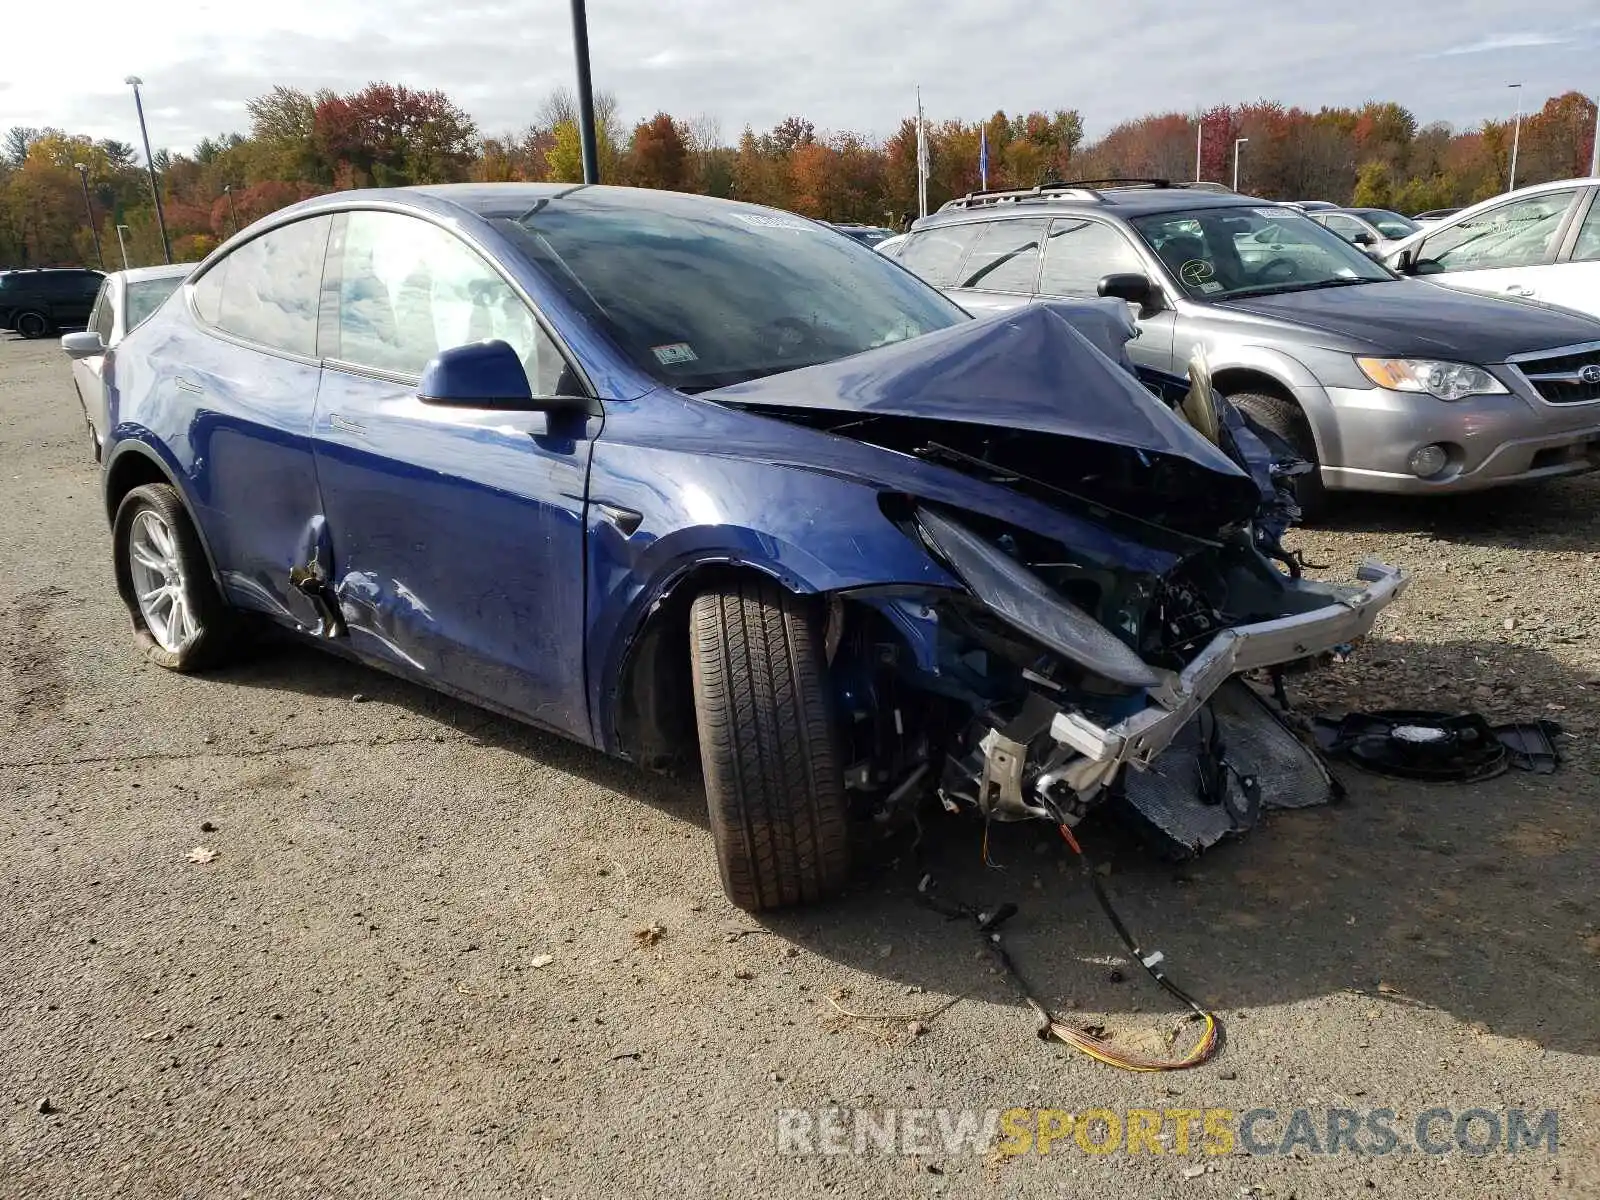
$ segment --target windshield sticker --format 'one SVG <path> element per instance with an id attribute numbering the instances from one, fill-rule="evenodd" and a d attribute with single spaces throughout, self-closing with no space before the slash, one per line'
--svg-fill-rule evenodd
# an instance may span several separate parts
<path id="1" fill-rule="evenodd" d="M 776 214 L 754 213 L 735 213 L 735 218 L 749 224 L 765 228 L 782 229 L 799 232 L 811 232 L 815 227 L 804 221 Z"/>
<path id="2" fill-rule="evenodd" d="M 1303 212 L 1291 209 L 1274 207 L 1275 208 L 1257 208 L 1250 210 L 1256 215 L 1269 220 L 1283 220 L 1303 216 Z"/>
<path id="3" fill-rule="evenodd" d="M 1213 280 L 1209 280 L 1199 284 L 1199 290 L 1204 293 L 1210 294 L 1223 290 L 1223 285 Z"/>
<path id="4" fill-rule="evenodd" d="M 697 361 L 698 357 L 689 344 L 680 342 L 652 347 L 652 352 L 662 365 L 673 365 Z"/>
<path id="5" fill-rule="evenodd" d="M 1215 274 L 1212 264 L 1202 259 L 1192 259 L 1185 262 L 1181 267 L 1179 273 L 1181 279 L 1186 283 L 1192 286 L 1199 286 Z"/>

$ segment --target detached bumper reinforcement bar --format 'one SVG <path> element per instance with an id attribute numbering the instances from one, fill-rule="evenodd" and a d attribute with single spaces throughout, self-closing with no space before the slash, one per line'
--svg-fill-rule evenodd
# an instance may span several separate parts
<path id="1" fill-rule="evenodd" d="M 1405 591 L 1411 580 L 1402 570 L 1369 559 L 1358 569 L 1357 578 L 1367 585 L 1364 589 L 1329 589 L 1330 604 L 1308 612 L 1221 631 L 1169 686 L 1149 692 L 1153 704 L 1106 729 L 1077 712 L 1059 712 L 1052 720 L 1051 733 L 1055 740 L 1099 763 L 1145 767 L 1161 753 L 1216 689 L 1232 675 L 1248 670 L 1299 660 L 1359 639 L 1369 633 L 1379 613 Z"/>

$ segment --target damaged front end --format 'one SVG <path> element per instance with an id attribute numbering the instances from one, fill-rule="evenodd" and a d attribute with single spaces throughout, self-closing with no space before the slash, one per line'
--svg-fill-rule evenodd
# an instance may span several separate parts
<path id="1" fill-rule="evenodd" d="M 883 511 L 963 585 L 963 589 L 867 589 L 836 600 L 828 644 L 845 731 L 848 785 L 885 821 L 932 785 L 947 809 L 975 811 L 987 820 L 1043 819 L 1071 824 L 1112 796 L 1132 805 L 1178 854 L 1192 853 L 1253 824 L 1260 808 L 1318 802 L 1334 787 L 1319 760 L 1237 676 L 1308 660 L 1360 639 L 1408 583 L 1403 572 L 1372 560 L 1360 566 L 1353 586 L 1308 580 L 1278 539 L 1297 517 L 1290 480 L 1301 467 L 1212 392 L 1202 360 L 1191 371 L 1190 387 L 1164 402 L 1070 330 L 1070 319 L 1047 308 L 971 325 L 934 347 L 861 356 L 847 364 L 724 391 L 719 400 L 920 459 L 1048 505 L 1107 536 L 1097 544 L 1059 540 L 984 512 L 904 494 L 884 494 Z M 1042 393 L 1064 397 L 1053 410 L 1025 402 Z"/>

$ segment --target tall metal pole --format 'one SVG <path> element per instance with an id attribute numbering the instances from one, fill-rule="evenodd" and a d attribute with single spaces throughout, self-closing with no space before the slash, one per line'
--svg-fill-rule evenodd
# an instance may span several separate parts
<path id="1" fill-rule="evenodd" d="M 231 183 L 224 186 L 224 191 L 227 198 L 233 233 L 237 233 L 239 228 L 236 210 L 231 188 Z"/>
<path id="2" fill-rule="evenodd" d="M 143 81 L 137 76 L 130 75 L 124 81 L 133 88 L 154 203 L 158 226 L 162 240 L 166 264 L 172 264 L 171 246 L 164 218 L 164 213 L 156 170 L 151 151 L 142 105 L 142 101 L 139 89 Z"/>
<path id="3" fill-rule="evenodd" d="M 1514 130 L 1514 138 L 1510 162 L 1508 192 L 1515 190 L 1515 184 L 1522 113 L 1522 83 L 1514 83 L 1507 86 L 1517 91 L 1517 106 Z"/>
<path id="4" fill-rule="evenodd" d="M 129 269 L 129 263 L 125 241 L 123 237 L 123 230 L 130 228 L 122 223 L 115 226 L 119 245 L 121 252 L 124 270 Z"/>
<path id="5" fill-rule="evenodd" d="M 1248 142 L 1250 138 L 1237 138 L 1235 142 L 1233 170 L 1233 189 L 1236 193 L 1239 188 L 1240 156 L 1240 149 L 1242 145 Z"/>
<path id="6" fill-rule="evenodd" d="M 600 183 L 590 66 L 585 0 L 571 0 L 571 4 L 577 74 L 579 131 L 585 184 Z"/>
<path id="7" fill-rule="evenodd" d="M 1196 153 L 1195 164 L 1195 181 L 1200 183 L 1202 175 L 1203 120 L 1197 119 Z"/>
<path id="8" fill-rule="evenodd" d="M 104 258 L 87 182 L 87 166 L 83 163 L 74 163 L 75 167 L 80 176 L 85 203 L 88 222 L 93 238 L 98 262 L 101 269 L 105 267 Z"/>
<path id="9" fill-rule="evenodd" d="M 1600 95 L 1596 96 L 1596 118 L 1589 173 L 1591 177 L 1600 176 Z"/>

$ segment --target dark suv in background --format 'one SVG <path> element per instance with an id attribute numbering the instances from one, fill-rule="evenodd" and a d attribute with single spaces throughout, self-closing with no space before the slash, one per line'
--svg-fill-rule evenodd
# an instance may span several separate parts
<path id="1" fill-rule="evenodd" d="M 102 272 L 82 268 L 38 268 L 0 271 L 0 329 L 12 329 L 25 338 L 44 338 L 65 328 L 85 326 L 104 279 Z"/>
<path id="2" fill-rule="evenodd" d="M 1204 347 L 1218 389 L 1319 468 L 1298 480 L 1299 499 L 1309 518 L 1326 505 L 1328 490 L 1445 493 L 1574 473 L 1600 466 L 1600 322 L 1567 310 L 1455 292 L 1397 275 L 1290 205 L 1143 179 L 1047 184 L 1027 191 L 976 193 L 948 203 L 884 252 L 979 315 L 1056 298 L 1112 297 L 1128 303 L 1139 332 L 1126 349 L 1136 367 L 1182 376 L 1196 346 Z"/>

